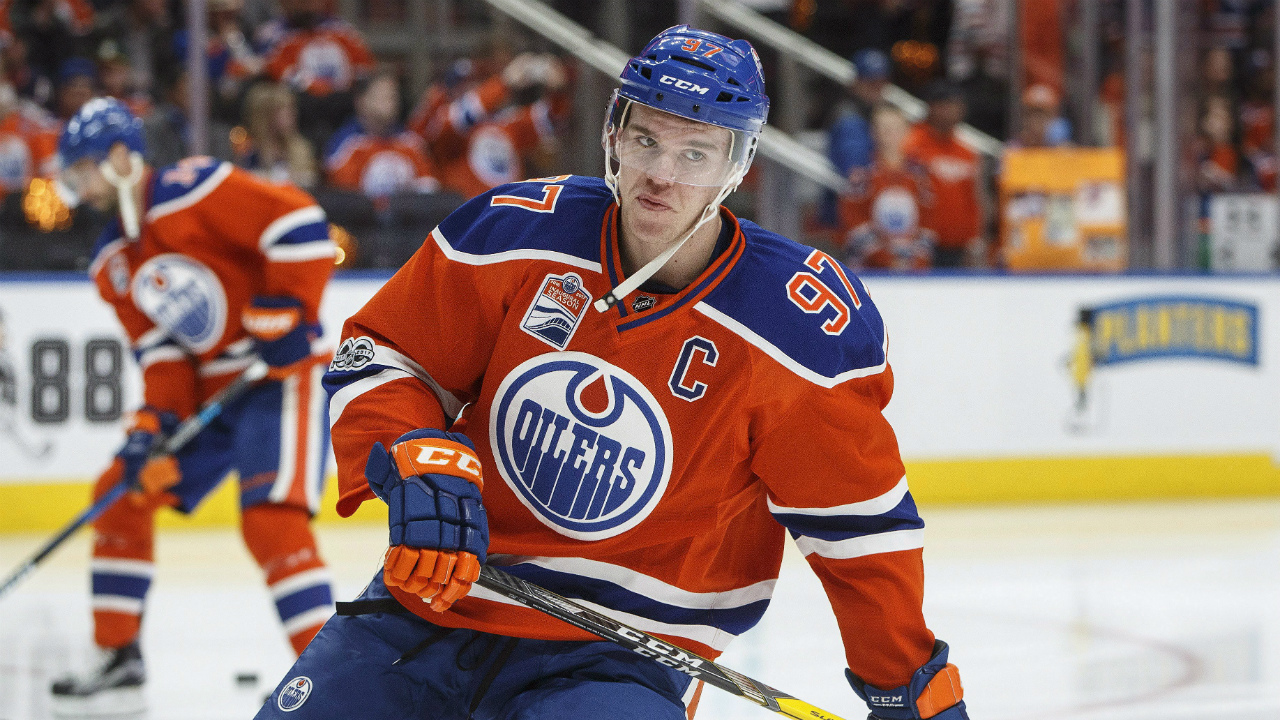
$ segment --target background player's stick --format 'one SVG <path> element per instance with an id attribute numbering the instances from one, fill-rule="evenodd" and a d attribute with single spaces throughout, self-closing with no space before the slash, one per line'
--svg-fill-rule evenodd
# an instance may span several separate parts
<path id="1" fill-rule="evenodd" d="M 230 383 L 207 401 L 199 411 L 179 424 L 173 433 L 157 448 L 152 451 L 151 458 L 175 453 L 189 442 L 224 410 L 226 406 L 243 395 L 250 387 L 266 376 L 269 368 L 263 360 L 257 360 Z M 130 482 L 123 480 L 75 518 L 36 553 L 8 577 L 0 587 L 0 597 L 16 585 L 40 563 L 66 540 L 78 530 L 95 519 L 130 490 Z"/>
<path id="2" fill-rule="evenodd" d="M 546 589 L 511 575 L 493 566 L 483 565 L 476 584 L 598 636 L 721 689 L 744 698 L 775 712 L 799 720 L 841 720 L 834 715 L 693 653 L 670 644 L 644 632 L 589 609 Z"/>

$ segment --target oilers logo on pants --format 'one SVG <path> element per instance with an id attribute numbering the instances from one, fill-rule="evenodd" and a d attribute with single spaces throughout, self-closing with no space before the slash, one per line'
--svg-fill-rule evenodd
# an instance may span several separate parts
<path id="1" fill-rule="evenodd" d="M 580 352 L 542 354 L 519 365 L 501 383 L 491 411 L 490 438 L 500 474 L 524 505 L 545 524 L 560 534 L 580 540 L 599 540 L 621 534 L 646 518 L 661 498 L 671 475 L 671 433 L 667 418 L 650 392 L 631 374 L 599 358 Z"/>

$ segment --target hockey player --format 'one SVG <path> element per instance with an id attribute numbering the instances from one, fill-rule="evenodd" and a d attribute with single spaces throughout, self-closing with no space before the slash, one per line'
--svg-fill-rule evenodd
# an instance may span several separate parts
<path id="1" fill-rule="evenodd" d="M 789 531 L 826 588 L 844 639 L 853 688 L 881 719 L 967 718 L 957 672 L 923 620 L 922 524 L 908 491 L 893 432 L 881 413 L 893 390 L 882 320 L 860 282 L 831 257 L 738 219 L 719 205 L 748 171 L 768 109 L 759 62 L 749 43 L 679 25 L 660 34 L 625 69 L 604 125 L 605 179 L 557 176 L 502 186 L 467 203 L 434 230 L 416 255 L 348 323 L 327 379 L 343 516 L 376 497 L 389 505 L 390 546 L 381 570 L 359 598 L 328 623 L 269 698 L 258 718 L 596 718 L 679 719 L 692 712 L 700 687 L 690 677 L 472 585 L 486 561 L 695 652 L 713 657 L 758 621 L 768 604 Z"/>
<path id="2" fill-rule="evenodd" d="M 91 674 L 53 683 L 55 706 L 66 712 L 98 713 L 137 710 L 144 676 L 138 639 L 145 598 L 152 578 L 153 516 L 163 506 L 188 514 L 233 470 L 238 471 L 243 540 L 262 569 L 288 637 L 299 654 L 333 611 L 330 582 L 309 526 L 322 488 L 327 442 L 326 408 L 320 381 L 329 355 L 319 341 L 318 305 L 336 256 L 324 214 L 309 196 L 296 188 L 268 184 L 222 161 L 196 156 L 156 170 L 143 163 L 142 123 L 115 99 L 94 99 L 70 120 L 60 139 L 61 178 L 80 199 L 116 216 L 96 245 L 89 272 L 103 298 L 114 307 L 142 372 L 144 404 L 133 416 L 125 444 L 94 488 L 95 499 L 125 479 L 138 488 L 97 518 L 91 564 L 95 637 L 102 658 Z M 148 460 L 149 451 L 184 418 L 258 358 L 270 364 L 268 379 L 232 405 L 175 456 Z"/>

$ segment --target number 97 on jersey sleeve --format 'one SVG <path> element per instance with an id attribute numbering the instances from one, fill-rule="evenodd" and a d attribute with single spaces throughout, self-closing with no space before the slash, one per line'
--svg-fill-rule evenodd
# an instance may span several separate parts
<path id="1" fill-rule="evenodd" d="M 846 292 L 855 310 L 861 308 L 862 302 L 847 275 L 837 262 L 830 255 L 815 249 L 803 264 L 815 272 L 802 271 L 795 273 L 786 285 L 789 300 L 807 314 L 823 314 L 834 311 L 835 315 L 826 319 L 821 326 L 825 333 L 835 336 L 840 335 L 848 325 L 851 314 L 850 306 L 831 285 L 821 279 L 819 275 L 831 280 L 837 280 Z"/>

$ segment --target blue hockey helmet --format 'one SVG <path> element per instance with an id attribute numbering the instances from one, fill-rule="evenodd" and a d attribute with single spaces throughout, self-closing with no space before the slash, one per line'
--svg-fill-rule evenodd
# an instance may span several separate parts
<path id="1" fill-rule="evenodd" d="M 737 186 L 751 164 L 760 134 L 767 119 L 769 101 L 764 92 L 763 74 L 759 59 L 749 42 L 681 25 L 667 29 L 650 41 L 639 56 L 629 60 L 621 75 L 621 86 L 615 93 L 607 115 L 602 140 L 607 153 L 605 179 L 615 191 L 620 167 L 629 167 L 679 183 L 726 188 L 729 193 Z M 635 103 L 681 118 L 727 129 L 730 133 L 729 154 L 712 162 L 700 157 L 696 162 L 686 162 L 686 155 L 672 156 L 653 138 L 642 139 L 643 146 L 621 140 Z"/>
<path id="2" fill-rule="evenodd" d="M 95 98 L 86 103 L 67 123 L 59 139 L 58 150 L 62 167 L 69 167 L 84 158 L 90 158 L 98 162 L 106 158 L 110 150 L 117 142 L 124 143 L 128 149 L 141 154 L 146 153 L 142 122 L 119 100 L 112 98 Z"/>
<path id="3" fill-rule="evenodd" d="M 655 36 L 638 56 L 629 60 L 622 74 L 619 96 L 679 116 L 735 130 L 758 134 L 767 120 L 769 101 L 765 93 L 762 67 L 754 49 L 747 40 L 733 40 L 720 34 L 680 25 L 668 29 Z"/>

